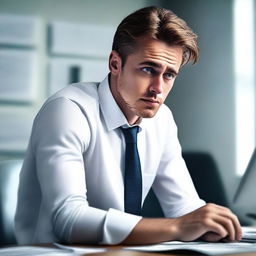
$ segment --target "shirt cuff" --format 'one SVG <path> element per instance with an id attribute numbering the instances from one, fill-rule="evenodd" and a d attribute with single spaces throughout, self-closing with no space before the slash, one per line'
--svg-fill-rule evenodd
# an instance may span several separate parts
<path id="1" fill-rule="evenodd" d="M 103 239 L 101 243 L 104 244 L 118 244 L 124 240 L 129 234 L 133 229 L 135 226 L 142 218 L 143 217 L 127 213 L 114 209 L 109 209 L 109 210 L 106 216 L 103 229 Z"/>

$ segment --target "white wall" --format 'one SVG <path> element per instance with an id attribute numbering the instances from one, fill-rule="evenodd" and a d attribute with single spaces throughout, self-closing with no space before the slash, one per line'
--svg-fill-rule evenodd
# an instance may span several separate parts
<path id="1" fill-rule="evenodd" d="M 135 10 L 148 5 L 151 5 L 152 1 L 146 0 L 130 0 L 128 1 L 116 0 L 50 0 L 0 0 L 0 11 L 8 13 L 19 14 L 38 15 L 44 19 L 48 21 L 55 20 L 55 19 L 75 22 L 85 22 L 97 24 L 103 24 L 118 25 L 123 18 L 130 13 Z"/>
<path id="2" fill-rule="evenodd" d="M 0 13 L 3 14 L 30 15 L 39 17 L 41 22 L 39 37 L 39 43 L 36 48 L 36 53 L 38 54 L 39 64 L 38 84 L 36 84 L 36 94 L 34 102 L 27 104 L 21 104 L 0 102 L 0 115 L 15 119 L 14 115 L 18 113 L 18 117 L 26 119 L 29 123 L 26 127 L 31 127 L 33 118 L 42 104 L 49 95 L 47 94 L 49 83 L 49 64 L 52 56 L 49 53 L 47 47 L 48 43 L 47 32 L 47 25 L 52 21 L 62 21 L 74 23 L 105 25 L 115 28 L 125 16 L 134 11 L 145 6 L 151 5 L 159 1 L 147 0 L 131 0 L 127 1 L 113 0 L 33 0 L 0 0 Z M 24 150 L 12 151 L 9 150 L 5 151 L 4 150 L 0 152 L 0 159 L 23 157 L 24 153 Z M 18 134 L 21 127 L 12 127 L 12 133 L 15 133 L 15 128 Z M 27 140 L 30 132 L 28 128 L 24 128 L 27 130 L 25 141 Z M 1 120 L 8 128 L 8 119 Z M 9 129 L 5 129 L 7 134 Z M 5 46 L 0 46 L 0 48 Z"/>

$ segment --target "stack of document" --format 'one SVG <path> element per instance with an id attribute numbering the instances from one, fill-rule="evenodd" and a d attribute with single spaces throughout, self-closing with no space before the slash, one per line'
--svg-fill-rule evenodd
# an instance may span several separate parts
<path id="1" fill-rule="evenodd" d="M 173 241 L 169 241 L 171 242 L 166 242 L 158 244 L 145 246 L 126 247 L 125 249 L 128 250 L 138 251 L 151 252 L 159 252 L 182 251 L 189 251 L 196 252 L 208 255 L 213 255 L 234 254 L 250 252 L 256 252 L 256 243 L 237 242 L 231 243 L 226 242 L 224 243 L 212 243 L 197 241 L 199 242 L 187 242 Z"/>
<path id="2" fill-rule="evenodd" d="M 208 255 L 216 255 L 227 254 L 252 252 L 256 252 L 256 227 L 242 227 L 242 231 L 243 233 L 241 242 L 223 242 L 211 243 L 200 241 L 191 242 L 171 241 L 153 245 L 141 246 L 137 246 L 127 247 L 124 249 L 130 250 L 141 251 L 156 252 L 179 251 L 190 251 L 202 253 Z"/>
<path id="3" fill-rule="evenodd" d="M 242 242 L 253 242 L 253 243 L 255 242 L 256 244 L 256 227 L 242 227 Z"/>

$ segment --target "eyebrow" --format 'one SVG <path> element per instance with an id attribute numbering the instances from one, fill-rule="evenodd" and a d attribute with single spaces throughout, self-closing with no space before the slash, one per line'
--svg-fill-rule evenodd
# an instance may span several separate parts
<path id="1" fill-rule="evenodd" d="M 150 61 L 143 61 L 145 62 L 141 62 L 140 65 L 146 65 L 152 67 L 161 68 L 162 66 L 163 65 Z M 177 77 L 178 73 L 175 69 L 174 69 L 170 67 L 168 67 L 168 72 L 174 73 Z"/>

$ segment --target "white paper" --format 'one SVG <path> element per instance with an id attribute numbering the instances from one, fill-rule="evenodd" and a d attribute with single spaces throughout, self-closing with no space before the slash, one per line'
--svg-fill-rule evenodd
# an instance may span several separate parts
<path id="1" fill-rule="evenodd" d="M 228 254 L 237 253 L 252 252 L 256 252 L 256 243 L 245 243 L 241 242 L 233 243 L 218 243 L 196 242 L 190 242 L 170 241 L 172 242 L 167 242 L 154 245 L 144 246 L 127 247 L 124 249 L 137 251 L 158 252 L 168 251 L 181 250 L 185 250 L 203 253 L 209 255 L 215 255 Z"/>
<path id="2" fill-rule="evenodd" d="M 69 250 L 70 250 L 77 254 L 96 253 L 108 251 L 104 248 L 88 247 L 83 247 L 71 246 L 63 245 L 58 243 L 54 243 L 54 245 L 62 249 Z"/>
<path id="3" fill-rule="evenodd" d="M 75 55 L 82 56 L 80 55 L 90 56 L 107 57 L 111 50 L 112 46 L 112 42 L 115 30 L 113 27 L 104 25 L 86 24 L 79 24 L 64 22 L 54 22 L 51 24 L 51 28 L 50 41 L 51 41 L 50 50 L 52 54 L 65 55 Z"/>
<path id="4" fill-rule="evenodd" d="M 0 49 L 0 75 L 1 79 L 0 90 L 0 100 L 8 101 L 31 102 L 35 100 L 37 87 L 37 75 L 38 77 L 37 60 L 38 62 L 37 56 L 34 50 Z"/>
<path id="5" fill-rule="evenodd" d="M 245 240 L 243 241 L 248 240 L 255 241 L 256 243 L 256 227 L 251 226 L 249 227 L 242 227 L 242 240 Z"/>
<path id="6" fill-rule="evenodd" d="M 38 27 L 40 23 L 38 18 L 33 16 L 28 16 L 9 14 L 0 14 L 0 43 L 3 44 L 23 46 L 30 46 L 28 47 L 34 46 L 37 44 L 38 36 Z"/>
<path id="7" fill-rule="evenodd" d="M 70 84 L 70 72 L 72 67 L 78 67 L 80 70 L 80 76 L 79 81 L 88 82 L 101 82 L 109 72 L 108 67 L 108 61 L 106 60 L 87 59 L 71 58 L 60 58 L 56 57 L 51 59 L 50 66 L 50 82 L 49 95 L 51 95 L 55 92 L 64 87 Z"/>
<path id="8" fill-rule="evenodd" d="M 12 247 L 4 248 L 0 249 L 0 256 L 37 256 L 41 255 L 46 256 L 50 255 L 51 256 L 73 256 L 77 255 L 72 252 L 72 251 L 54 248 L 50 248 L 33 246 L 18 246 L 16 247 Z"/>

